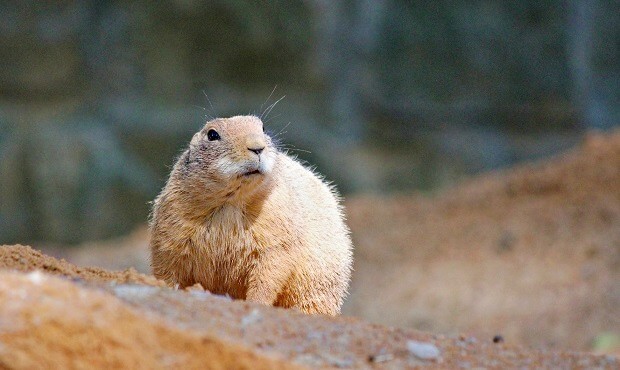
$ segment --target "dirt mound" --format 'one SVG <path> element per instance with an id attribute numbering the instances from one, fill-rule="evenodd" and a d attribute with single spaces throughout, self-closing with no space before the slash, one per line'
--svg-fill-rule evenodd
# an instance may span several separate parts
<path id="1" fill-rule="evenodd" d="M 258 355 L 248 350 L 219 340 L 176 329 L 152 319 L 144 318 L 141 312 L 131 308 L 110 294 L 89 289 L 39 273 L 22 274 L 2 272 L 0 276 L 0 327 L 0 367 L 25 369 L 45 367 L 66 369 L 71 368 L 118 368 L 145 369 L 170 368 L 204 368 L 207 363 L 210 368 L 228 369 L 234 367 L 265 369 L 285 368 L 283 362 Z"/>
<path id="2" fill-rule="evenodd" d="M 180 291 L 155 286 L 118 284 L 119 274 L 110 273 L 109 284 L 100 284 L 108 278 L 101 276 L 97 283 L 77 281 L 75 273 L 78 267 L 43 256 L 52 265 L 64 265 L 69 279 L 62 279 L 37 271 L 31 273 L 0 270 L 0 367 L 21 369 L 42 367 L 69 368 L 242 368 L 246 369 L 313 367 L 365 368 L 399 368 L 435 365 L 445 368 L 461 368 L 480 367 L 513 368 L 520 366 L 536 368 L 615 368 L 619 362 L 615 357 L 573 353 L 536 351 L 464 336 L 447 337 L 421 333 L 411 330 L 386 328 L 352 319 L 304 315 L 293 311 L 262 306 L 212 295 L 200 290 Z M 40 253 L 18 245 L 11 249 L 20 251 L 20 257 L 37 262 L 42 259 Z M 5 257 L 5 268 L 24 269 L 25 261 Z M 57 275 L 64 276 L 59 270 L 53 270 Z"/>
<path id="3" fill-rule="evenodd" d="M 589 136 L 580 148 L 551 160 L 481 176 L 432 198 L 417 195 L 382 197 L 359 196 L 347 200 L 347 208 L 355 245 L 355 268 L 350 296 L 345 305 L 345 313 L 382 324 L 419 329 L 443 334 L 468 333 L 485 339 L 501 333 L 507 342 L 536 347 L 620 353 L 620 205 L 620 131 L 612 134 Z M 103 243 L 91 243 L 88 248 L 61 256 L 81 265 L 108 264 L 109 268 L 125 268 L 128 261 L 148 262 L 147 233 L 142 227 L 129 237 Z"/>
<path id="4" fill-rule="evenodd" d="M 151 273 L 149 250 L 148 229 L 146 224 L 135 229 L 129 234 L 111 239 L 94 241 L 88 241 L 81 244 L 69 247 L 37 245 L 44 253 L 57 258 L 67 259 L 70 262 L 78 266 L 95 266 L 109 270 L 122 270 L 133 268 L 142 273 Z"/>
<path id="5" fill-rule="evenodd" d="M 600 334 L 620 335 L 620 188 L 620 132 L 606 136 L 589 136 L 580 149 L 552 160 L 479 177 L 431 199 L 420 196 L 366 197 L 352 199 L 346 203 L 356 248 L 352 291 L 344 312 L 384 324 L 406 326 L 443 333 L 463 331 L 485 336 L 501 333 L 509 340 L 538 347 L 589 349 Z"/>
<path id="6" fill-rule="evenodd" d="M 0 269 L 9 269 L 26 272 L 36 270 L 40 270 L 50 274 L 73 278 L 81 279 L 90 282 L 138 283 L 155 286 L 167 286 L 164 282 L 156 279 L 155 277 L 142 274 L 131 268 L 121 271 L 108 271 L 100 268 L 92 267 L 78 267 L 64 260 L 58 260 L 33 249 L 28 246 L 16 245 L 10 246 L 4 245 L 0 247 Z"/>

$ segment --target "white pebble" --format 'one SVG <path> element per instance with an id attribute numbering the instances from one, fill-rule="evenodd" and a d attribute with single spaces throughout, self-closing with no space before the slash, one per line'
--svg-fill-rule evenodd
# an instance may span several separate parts
<path id="1" fill-rule="evenodd" d="M 123 284 L 121 285 L 117 285 L 113 287 L 116 296 L 122 299 L 129 299 L 136 298 L 143 299 L 148 298 L 155 294 L 159 291 L 159 288 L 148 286 Z"/>
<path id="2" fill-rule="evenodd" d="M 253 309 L 249 314 L 244 316 L 241 321 L 241 326 L 244 327 L 251 325 L 258 322 L 262 320 L 261 314 L 259 310 L 257 309 Z"/>
<path id="3" fill-rule="evenodd" d="M 36 284 L 40 284 L 44 279 L 45 278 L 44 274 L 39 271 L 40 270 L 35 270 L 27 275 L 27 278 L 32 282 Z"/>
<path id="4" fill-rule="evenodd" d="M 407 341 L 407 348 L 410 353 L 415 356 L 419 358 L 424 360 L 437 359 L 440 355 L 440 350 L 434 345 L 430 343 L 421 342 L 415 341 Z"/>

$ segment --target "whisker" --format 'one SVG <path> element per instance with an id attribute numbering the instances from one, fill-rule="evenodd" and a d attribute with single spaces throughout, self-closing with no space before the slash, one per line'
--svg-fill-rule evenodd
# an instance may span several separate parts
<path id="1" fill-rule="evenodd" d="M 281 116 L 281 114 L 277 114 L 277 115 L 267 118 L 264 122 L 264 123 L 268 123 L 280 116 Z"/>
<path id="2" fill-rule="evenodd" d="M 275 138 L 275 137 L 279 137 L 287 133 L 287 131 L 284 131 L 284 132 L 273 134 L 275 135 L 270 135 Z"/>
<path id="3" fill-rule="evenodd" d="M 214 116 L 218 116 L 210 99 L 207 94 L 205 90 L 202 90 L 202 91 L 208 102 L 211 108 L 211 112 L 212 114 L 210 115 L 211 119 L 214 119 Z"/>
<path id="4" fill-rule="evenodd" d="M 202 109 L 204 112 L 204 116 L 206 120 L 212 120 L 214 119 L 207 111 L 206 107 L 204 107 L 197 105 L 193 105 L 193 104 L 191 105 L 197 108 Z"/>
<path id="5" fill-rule="evenodd" d="M 285 95 L 283 96 L 272 104 L 267 108 L 266 108 L 264 113 L 261 116 L 261 120 L 264 116 L 266 118 L 277 104 L 287 96 Z"/>
<path id="6" fill-rule="evenodd" d="M 278 135 L 284 131 L 291 123 L 293 121 L 289 121 L 278 133 Z"/>
<path id="7" fill-rule="evenodd" d="M 296 148 L 283 148 L 287 151 L 296 152 L 301 152 L 309 154 L 313 154 L 311 153 L 313 152 L 305 150 Z"/>
<path id="8" fill-rule="evenodd" d="M 263 109 L 263 107 L 269 100 L 275 91 L 277 87 L 277 85 L 276 84 L 266 100 L 262 103 L 259 109 L 262 113 L 261 112 L 260 119 L 262 120 L 264 112 L 262 109 Z"/>
<path id="9" fill-rule="evenodd" d="M 300 149 L 291 144 L 283 144 L 279 146 L 279 148 L 284 149 L 288 151 L 294 151 L 301 152 L 305 153 L 312 154 L 312 152 L 304 149 Z"/>

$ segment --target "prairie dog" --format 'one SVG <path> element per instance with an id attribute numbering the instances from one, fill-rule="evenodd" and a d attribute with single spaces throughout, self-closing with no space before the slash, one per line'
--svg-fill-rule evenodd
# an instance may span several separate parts
<path id="1" fill-rule="evenodd" d="M 350 281 L 352 258 L 352 244 L 337 192 L 333 188 L 295 159 L 278 150 L 269 136 L 264 133 L 263 122 L 256 116 L 236 116 L 229 118 L 220 118 L 207 122 L 203 129 L 194 135 L 188 147 L 178 159 L 165 186 L 154 202 L 150 223 L 151 263 L 154 275 L 170 284 L 185 287 L 198 283 L 210 292 L 275 306 L 298 309 L 304 313 L 338 315 Z"/>

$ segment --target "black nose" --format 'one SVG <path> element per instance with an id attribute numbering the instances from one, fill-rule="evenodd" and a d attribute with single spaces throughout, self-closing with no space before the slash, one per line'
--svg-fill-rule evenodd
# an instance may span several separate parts
<path id="1" fill-rule="evenodd" d="M 264 149 L 264 147 L 261 147 L 257 148 L 249 148 L 247 149 L 253 152 L 258 155 L 260 155 L 260 154 Z"/>

